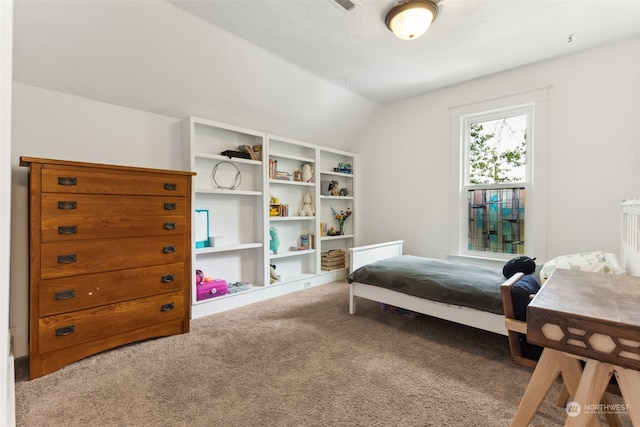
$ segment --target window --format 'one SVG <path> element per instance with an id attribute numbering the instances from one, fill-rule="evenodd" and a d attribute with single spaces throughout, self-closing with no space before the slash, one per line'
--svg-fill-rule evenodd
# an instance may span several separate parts
<path id="1" fill-rule="evenodd" d="M 546 228 L 546 194 L 547 120 L 548 98 L 551 87 L 538 89 L 489 99 L 480 102 L 450 107 L 451 140 L 450 144 L 451 154 L 451 235 L 450 258 L 494 259 L 499 261 L 512 258 L 514 254 L 524 254 L 546 260 L 547 233 Z"/>
<path id="2" fill-rule="evenodd" d="M 464 181 L 463 193 L 466 197 L 467 213 L 467 234 L 466 251 L 471 252 L 488 252 L 504 254 L 524 254 L 526 250 L 525 234 L 527 218 L 525 205 L 530 169 L 527 154 L 529 150 L 528 132 L 532 119 L 532 105 L 521 106 L 474 114 L 462 117 L 464 154 Z"/>

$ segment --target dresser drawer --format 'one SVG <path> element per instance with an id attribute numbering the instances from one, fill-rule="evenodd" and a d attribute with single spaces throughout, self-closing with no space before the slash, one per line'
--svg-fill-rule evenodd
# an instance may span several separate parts
<path id="1" fill-rule="evenodd" d="M 156 216 L 152 217 L 85 217 L 51 218 L 42 220 L 42 242 L 65 241 L 72 241 L 101 238 L 164 235 L 185 235 L 187 230 L 187 216 L 169 216 L 163 217 Z"/>
<path id="2" fill-rule="evenodd" d="M 38 289 L 39 295 L 39 315 L 43 317 L 119 302 L 186 289 L 184 281 L 184 263 L 177 263 L 159 266 L 122 270 L 110 272 L 53 279 L 42 280 Z"/>
<path id="3" fill-rule="evenodd" d="M 186 197 L 156 196 L 95 195 L 91 194 L 67 194 L 47 193 L 41 195 L 41 218 L 63 218 L 75 216 L 142 216 L 189 215 L 187 207 L 188 201 Z"/>
<path id="4" fill-rule="evenodd" d="M 190 236 L 186 234 L 181 236 L 160 236 L 108 239 L 98 239 L 73 242 L 51 242 L 42 244 L 40 258 L 41 278 L 46 279 L 95 273 L 100 272 L 183 262 L 187 259 Z"/>
<path id="5" fill-rule="evenodd" d="M 188 194 L 189 186 L 186 177 L 155 174 L 151 175 L 133 174 L 122 172 L 94 170 L 81 168 L 75 169 L 53 168 L 43 168 L 42 173 L 42 193 L 77 193 L 139 195 L 155 195 L 184 196 Z"/>
<path id="6" fill-rule="evenodd" d="M 39 319 L 39 350 L 41 354 L 95 340 L 109 337 L 158 324 L 179 319 L 184 316 L 184 292 L 175 292 L 124 302 L 68 313 L 46 317 Z"/>

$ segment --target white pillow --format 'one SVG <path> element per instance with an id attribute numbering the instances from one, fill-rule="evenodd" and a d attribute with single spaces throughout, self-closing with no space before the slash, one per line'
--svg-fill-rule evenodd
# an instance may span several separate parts
<path id="1" fill-rule="evenodd" d="M 543 266 L 540 272 L 540 277 L 542 282 L 546 281 L 553 271 L 557 268 L 569 269 L 583 271 L 616 274 L 624 274 L 624 270 L 619 266 L 614 254 L 597 251 L 592 252 L 586 252 L 566 255 L 557 257 L 543 264 Z"/>

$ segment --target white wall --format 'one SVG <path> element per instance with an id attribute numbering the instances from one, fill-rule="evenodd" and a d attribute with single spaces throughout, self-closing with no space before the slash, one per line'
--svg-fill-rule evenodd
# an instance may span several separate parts
<path id="1" fill-rule="evenodd" d="M 358 217 L 358 232 L 362 238 L 359 243 L 366 244 L 392 239 L 404 239 L 406 253 L 443 258 L 449 251 L 449 231 L 456 226 L 450 206 L 451 170 L 449 109 L 455 107 L 549 86 L 547 156 L 544 167 L 547 173 L 546 231 L 547 258 L 563 254 L 595 249 L 619 253 L 619 201 L 640 196 L 639 154 L 640 134 L 640 38 L 509 71 L 440 90 L 382 108 L 371 121 L 354 148 L 359 154 L 359 211 L 367 213 Z"/>
<path id="2" fill-rule="evenodd" d="M 10 278 L 9 274 L 10 264 L 11 177 L 11 133 L 12 113 L 11 109 L 12 101 L 12 40 L 13 18 L 13 1 L 1 1 L 0 6 L 0 361 L 0 417 L 0 425 L 10 427 L 15 425 L 14 359 L 10 343 L 9 324 L 10 298 Z"/>
<path id="3" fill-rule="evenodd" d="M 15 329 L 16 357 L 25 356 L 28 352 L 28 190 L 28 168 L 19 166 L 19 156 L 26 156 L 167 169 L 182 169 L 181 119 L 168 117 L 86 99 L 75 96 L 13 83 L 13 156 L 10 161 L 13 172 L 12 204 L 11 287 L 11 324 Z"/>

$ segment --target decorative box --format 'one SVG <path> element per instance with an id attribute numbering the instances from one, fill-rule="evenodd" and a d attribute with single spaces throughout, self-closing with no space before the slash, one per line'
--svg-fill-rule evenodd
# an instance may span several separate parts
<path id="1" fill-rule="evenodd" d="M 228 285 L 226 281 L 221 279 L 214 279 L 207 282 L 202 282 L 196 285 L 196 296 L 198 301 L 216 297 L 226 295 L 228 291 Z"/>
<path id="2" fill-rule="evenodd" d="M 331 250 L 327 252 L 321 252 L 321 269 L 325 271 L 329 271 L 344 268 L 346 267 L 345 258 L 345 252 L 339 249 L 337 250 Z"/>

